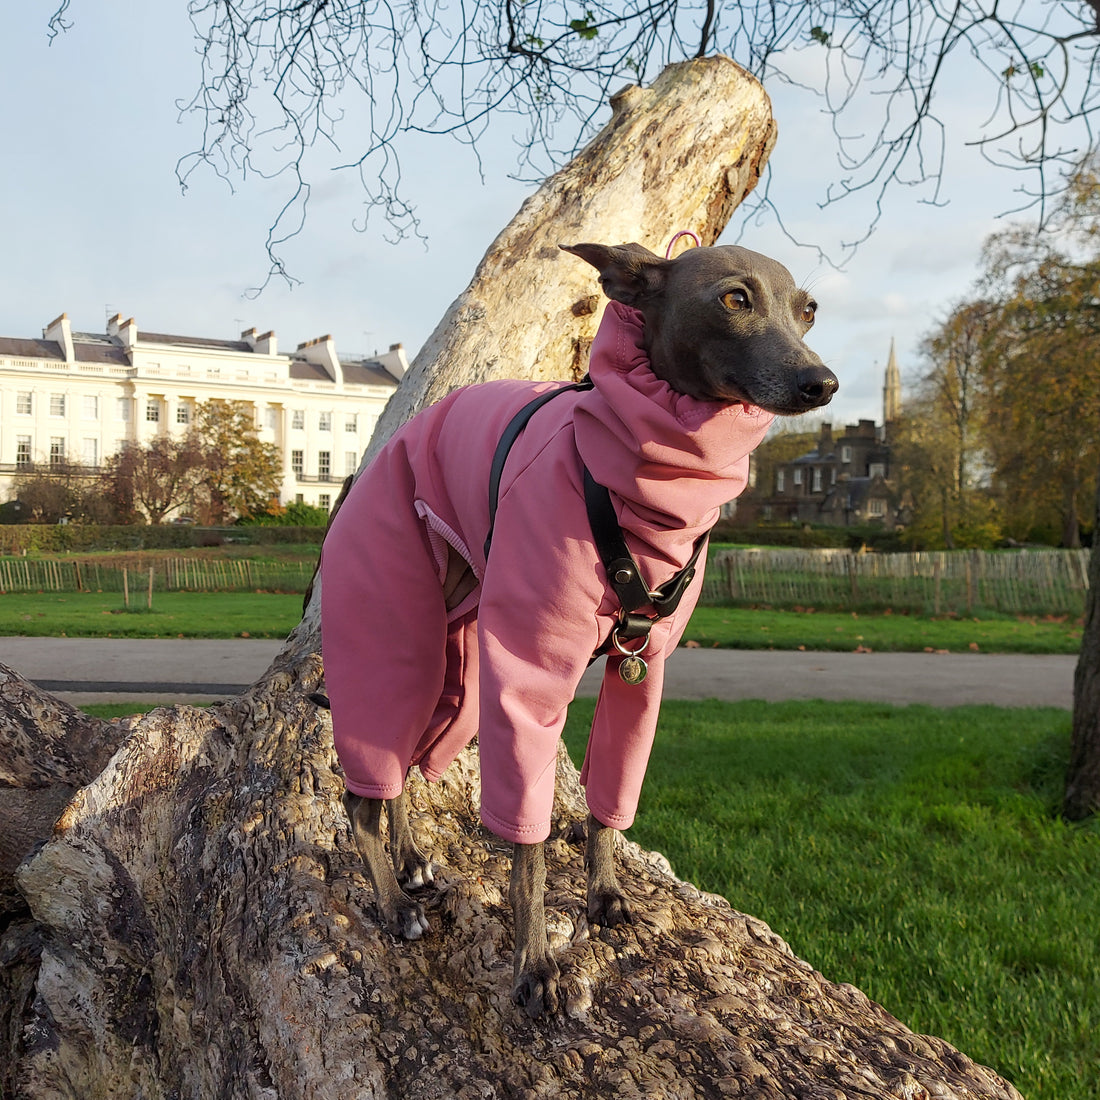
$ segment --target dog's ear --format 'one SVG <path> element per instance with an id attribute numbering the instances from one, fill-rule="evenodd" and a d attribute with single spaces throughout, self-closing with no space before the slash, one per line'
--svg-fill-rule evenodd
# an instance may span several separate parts
<path id="1" fill-rule="evenodd" d="M 598 270 L 601 286 L 609 298 L 631 306 L 640 306 L 662 291 L 669 262 L 636 243 L 613 246 L 591 243 L 580 243 L 575 245 L 559 245 L 561 249 L 582 258 Z"/>

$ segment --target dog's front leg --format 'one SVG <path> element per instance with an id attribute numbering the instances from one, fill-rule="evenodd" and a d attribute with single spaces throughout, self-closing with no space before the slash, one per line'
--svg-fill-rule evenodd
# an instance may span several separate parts
<path id="1" fill-rule="evenodd" d="M 545 857 L 543 843 L 525 844 L 515 843 L 513 849 L 513 860 L 509 893 L 513 914 L 515 943 L 512 1000 L 534 1018 L 556 1011 L 558 1006 L 558 968 L 552 956 L 547 937 L 544 905 L 545 883 Z"/>
<path id="2" fill-rule="evenodd" d="M 359 797 L 347 790 L 343 797 L 343 803 L 348 813 L 355 842 L 373 885 L 376 899 L 385 926 L 393 935 L 410 940 L 417 939 L 430 929 L 421 905 L 404 893 L 397 881 L 394 870 L 386 856 L 381 830 L 382 800 Z"/>
<path id="3" fill-rule="evenodd" d="M 630 908 L 621 890 L 615 871 L 615 850 L 618 834 L 617 830 L 605 825 L 589 813 L 588 818 L 585 863 L 588 874 L 587 897 L 587 910 L 590 923 L 609 927 L 631 920 Z"/>
<path id="4" fill-rule="evenodd" d="M 414 889 L 435 882 L 432 863 L 416 844 L 410 827 L 406 793 L 404 791 L 387 804 L 391 857 L 398 883 L 405 887 Z"/>

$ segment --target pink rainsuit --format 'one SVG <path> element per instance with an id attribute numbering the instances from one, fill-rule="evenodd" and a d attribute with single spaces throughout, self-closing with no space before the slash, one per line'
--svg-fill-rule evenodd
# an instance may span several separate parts
<path id="1" fill-rule="evenodd" d="M 627 542 L 650 589 L 663 584 L 690 560 L 696 539 L 715 522 L 720 506 L 745 488 L 749 453 L 762 440 L 773 415 L 751 406 L 706 402 L 675 392 L 652 372 L 644 347 L 642 314 L 611 301 L 592 347 L 590 369 L 594 389 L 561 395 L 536 412 L 511 449 L 501 483 L 488 570 L 483 549 L 487 528 L 489 470 L 496 445 L 513 415 L 533 397 L 561 384 L 503 380 L 457 390 L 404 425 L 357 480 L 325 537 L 322 565 L 322 652 L 337 751 L 349 790 L 367 798 L 392 798 L 400 792 L 411 764 L 434 781 L 478 732 L 482 785 L 482 821 L 510 842 L 535 843 L 549 836 L 557 745 L 568 705 L 593 652 L 609 637 L 619 610 L 591 535 L 582 489 L 582 462 L 609 491 Z M 704 571 L 700 568 L 675 614 L 656 623 L 645 655 L 650 673 L 641 685 L 628 685 L 616 674 L 621 658 L 609 656 L 581 774 L 590 811 L 605 825 L 625 830 L 633 821 L 658 718 L 665 657 L 676 647 L 697 600 Z M 442 590 L 448 543 L 470 564 L 480 584 L 462 604 L 447 613 Z"/>

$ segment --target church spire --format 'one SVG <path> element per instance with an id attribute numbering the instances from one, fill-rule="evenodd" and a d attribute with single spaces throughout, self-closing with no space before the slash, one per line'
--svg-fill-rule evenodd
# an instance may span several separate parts
<path id="1" fill-rule="evenodd" d="M 896 359 L 894 338 L 891 338 L 890 351 L 885 373 L 883 392 L 883 414 L 884 426 L 898 419 L 901 414 L 901 384 L 900 371 Z"/>

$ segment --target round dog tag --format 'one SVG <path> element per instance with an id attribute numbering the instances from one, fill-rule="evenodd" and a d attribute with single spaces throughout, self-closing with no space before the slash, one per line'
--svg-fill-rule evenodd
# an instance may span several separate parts
<path id="1" fill-rule="evenodd" d="M 627 684 L 634 685 L 642 683 L 646 678 L 648 671 L 647 663 L 640 657 L 635 655 L 629 655 L 621 662 L 618 669 L 620 677 Z"/>

